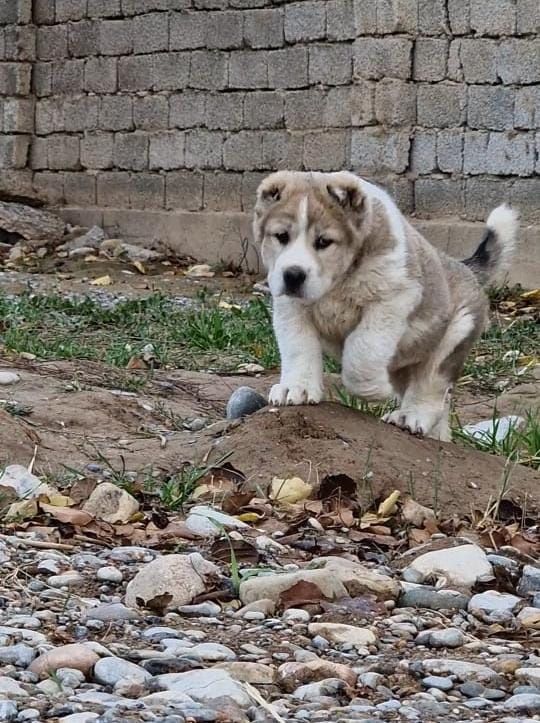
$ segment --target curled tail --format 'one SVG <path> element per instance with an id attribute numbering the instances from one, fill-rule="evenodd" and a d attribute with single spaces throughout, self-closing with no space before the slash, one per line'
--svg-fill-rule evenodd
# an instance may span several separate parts
<path id="1" fill-rule="evenodd" d="M 477 276 L 481 284 L 488 284 L 500 278 L 508 269 L 511 263 L 514 250 L 519 223 L 518 213 L 508 205 L 504 204 L 492 210 L 486 222 L 486 228 L 482 240 L 473 255 L 463 261 Z"/>

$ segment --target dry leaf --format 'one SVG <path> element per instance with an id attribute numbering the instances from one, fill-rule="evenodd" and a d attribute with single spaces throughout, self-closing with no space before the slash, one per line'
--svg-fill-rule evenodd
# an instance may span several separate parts
<path id="1" fill-rule="evenodd" d="M 90 281 L 91 286 L 92 285 L 101 286 L 107 286 L 112 284 L 112 280 L 110 276 L 109 275 L 105 275 L 97 278 Z"/>
<path id="2" fill-rule="evenodd" d="M 313 490 L 312 485 L 306 482 L 299 477 L 283 478 L 274 477 L 272 481 L 269 498 L 277 502 L 282 503 L 292 504 L 306 499 L 310 496 Z"/>
<path id="3" fill-rule="evenodd" d="M 144 360 L 137 356 L 132 356 L 129 360 L 126 366 L 127 370 L 146 370 L 149 368 L 148 365 Z"/>
<path id="4" fill-rule="evenodd" d="M 146 270 L 142 262 L 138 260 L 133 261 L 133 265 L 140 273 L 144 275 L 146 274 Z"/>
<path id="5" fill-rule="evenodd" d="M 184 272 L 186 276 L 194 278 L 210 278 L 215 276 L 215 272 L 211 270 L 211 267 L 207 264 L 197 264 L 190 267 Z"/>
<path id="6" fill-rule="evenodd" d="M 97 485 L 97 480 L 90 478 L 85 478 L 80 480 L 76 480 L 71 487 L 70 492 L 70 497 L 76 505 L 88 499 Z"/>
<path id="7" fill-rule="evenodd" d="M 46 495 L 45 498 L 48 502 L 48 504 L 57 507 L 67 507 L 71 506 L 75 504 L 73 500 L 69 497 L 58 493 L 57 494 Z M 41 505 L 43 508 L 43 503 Z"/>
<path id="8" fill-rule="evenodd" d="M 527 301 L 532 302 L 539 302 L 540 304 L 540 288 L 538 288 L 521 294 L 521 298 Z"/>
<path id="9" fill-rule="evenodd" d="M 284 610 L 291 608 L 300 608 L 306 605 L 318 604 L 328 599 L 321 591 L 317 585 L 311 582 L 301 580 L 288 589 L 282 592 L 279 597 L 279 606 Z"/>
<path id="10" fill-rule="evenodd" d="M 11 504 L 5 515 L 5 521 L 20 521 L 34 518 L 38 513 L 38 504 L 36 499 L 29 499 L 16 502 Z"/>
<path id="11" fill-rule="evenodd" d="M 87 512 L 69 507 L 60 507 L 52 504 L 40 503 L 41 510 L 50 515 L 61 523 L 66 523 L 78 526 L 83 527 L 93 521 L 93 516 Z"/>
<path id="12" fill-rule="evenodd" d="M 377 514 L 381 517 L 388 517 L 396 512 L 396 505 L 401 493 L 396 489 L 392 494 L 387 497 L 379 506 Z"/>
<path id="13" fill-rule="evenodd" d="M 226 564 L 231 564 L 231 545 L 234 552 L 234 556 L 238 562 L 246 563 L 252 565 L 257 565 L 260 559 L 260 555 L 256 547 L 252 544 L 244 540 L 229 539 L 216 540 L 210 549 L 211 554 L 213 559 L 216 559 Z"/>

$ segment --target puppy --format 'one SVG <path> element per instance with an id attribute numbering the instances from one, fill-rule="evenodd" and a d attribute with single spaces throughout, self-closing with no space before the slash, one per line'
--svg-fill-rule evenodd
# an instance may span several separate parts
<path id="1" fill-rule="evenodd" d="M 450 441 L 449 394 L 460 374 L 470 349 L 486 326 L 489 304 L 482 287 L 493 280 L 509 266 L 518 226 L 517 214 L 505 204 L 490 212 L 483 239 L 471 258 L 460 262 L 437 250 L 410 225 L 386 192 L 349 172 L 311 173 L 281 171 L 268 176 L 258 187 L 254 219 L 254 238 L 260 243 L 273 299 L 273 321 L 282 363 L 280 383 L 272 387 L 268 401 L 274 405 L 316 404 L 323 398 L 323 351 L 341 361 L 343 386 L 352 394 L 367 400 L 397 399 L 399 408 L 385 416 L 384 420 L 414 434 Z"/>

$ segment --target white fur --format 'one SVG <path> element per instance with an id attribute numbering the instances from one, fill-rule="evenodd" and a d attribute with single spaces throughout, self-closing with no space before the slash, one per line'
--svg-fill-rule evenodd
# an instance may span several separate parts
<path id="1" fill-rule="evenodd" d="M 486 222 L 486 226 L 496 234 L 500 250 L 500 259 L 498 265 L 500 271 L 507 270 L 509 266 L 516 242 L 517 233 L 519 226 L 519 216 L 517 211 L 504 203 L 496 208 L 490 213 Z"/>

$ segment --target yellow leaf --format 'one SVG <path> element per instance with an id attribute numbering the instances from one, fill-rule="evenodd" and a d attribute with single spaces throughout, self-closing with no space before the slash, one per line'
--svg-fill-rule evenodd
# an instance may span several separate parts
<path id="1" fill-rule="evenodd" d="M 55 494 L 47 495 L 48 503 L 50 505 L 58 507 L 63 507 L 70 506 L 74 504 L 73 500 L 68 496 L 63 495 L 59 494 Z"/>
<path id="2" fill-rule="evenodd" d="M 235 516 L 237 519 L 243 522 L 249 523 L 256 522 L 262 518 L 262 516 L 254 512 L 247 512 Z"/>
<path id="3" fill-rule="evenodd" d="M 6 521 L 11 521 L 15 520 L 19 521 L 34 518 L 38 513 L 37 499 L 27 499 L 29 500 L 24 500 L 11 504 L 5 516 Z"/>
<path id="4" fill-rule="evenodd" d="M 396 504 L 400 496 L 400 492 L 396 489 L 392 494 L 387 497 L 380 505 L 377 513 L 379 517 L 387 517 L 395 513 L 396 509 Z"/>
<path id="5" fill-rule="evenodd" d="M 215 276 L 215 272 L 211 270 L 211 267 L 207 264 L 196 264 L 187 269 L 184 273 L 190 277 L 199 278 L 210 278 Z"/>
<path id="6" fill-rule="evenodd" d="M 312 492 L 312 485 L 306 482 L 299 477 L 283 478 L 274 477 L 271 484 L 270 499 L 277 501 L 275 502 L 292 504 L 308 498 Z"/>
<path id="7" fill-rule="evenodd" d="M 108 275 L 104 275 L 106 276 L 99 277 L 91 281 L 90 280 L 90 284 L 98 286 L 107 286 L 112 284 L 112 280 L 110 276 Z"/>
<path id="8" fill-rule="evenodd" d="M 521 293 L 521 298 L 529 301 L 536 302 L 540 302 L 540 288 L 536 288 L 538 289 L 531 290 L 522 294 Z"/>
<path id="9" fill-rule="evenodd" d="M 133 265 L 140 273 L 144 275 L 146 274 L 146 270 L 142 262 L 138 260 L 133 261 Z"/>

